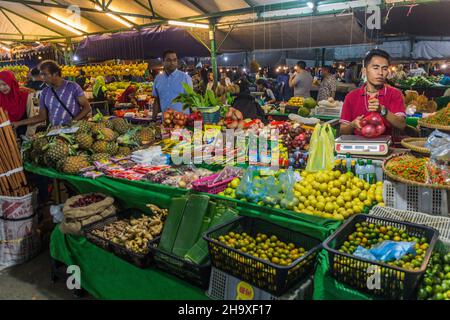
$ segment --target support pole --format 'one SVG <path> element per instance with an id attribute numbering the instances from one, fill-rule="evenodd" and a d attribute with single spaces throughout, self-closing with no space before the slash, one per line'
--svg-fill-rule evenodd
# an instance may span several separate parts
<path id="1" fill-rule="evenodd" d="M 215 19 L 210 21 L 209 34 L 210 43 L 211 59 L 211 66 L 213 71 L 214 77 L 214 82 L 217 83 L 218 79 L 217 59 L 216 38 L 216 33 L 215 35 L 216 28 L 215 23 L 216 23 Z"/>
<path id="2" fill-rule="evenodd" d="M 322 48 L 322 55 L 321 59 L 322 57 L 321 61 L 322 60 L 321 62 L 321 66 L 324 66 L 325 64 L 326 48 Z"/>

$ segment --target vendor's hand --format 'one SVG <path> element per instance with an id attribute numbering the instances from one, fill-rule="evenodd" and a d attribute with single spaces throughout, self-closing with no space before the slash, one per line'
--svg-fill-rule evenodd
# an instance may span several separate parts
<path id="1" fill-rule="evenodd" d="M 19 122 L 12 122 L 11 124 L 13 129 L 15 129 L 19 126 L 18 123 Z"/>
<path id="2" fill-rule="evenodd" d="M 364 117 L 364 116 L 360 115 L 362 116 L 359 116 L 351 122 L 351 126 L 352 128 L 361 130 L 361 125 L 360 123 Z"/>
<path id="3" fill-rule="evenodd" d="M 380 111 L 380 107 L 379 100 L 377 99 L 371 99 L 369 100 L 368 111 L 371 112 L 378 112 Z"/>

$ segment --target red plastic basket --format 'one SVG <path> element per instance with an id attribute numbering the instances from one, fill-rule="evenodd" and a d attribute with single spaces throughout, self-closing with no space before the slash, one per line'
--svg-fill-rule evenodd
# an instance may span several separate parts
<path id="1" fill-rule="evenodd" d="M 216 194 L 225 190 L 230 182 L 236 177 L 231 177 L 229 178 L 213 184 L 212 183 L 214 180 L 219 174 L 220 173 L 217 173 L 210 176 L 202 178 L 197 180 L 192 183 L 192 189 L 196 191 L 208 193 L 212 194 Z"/>

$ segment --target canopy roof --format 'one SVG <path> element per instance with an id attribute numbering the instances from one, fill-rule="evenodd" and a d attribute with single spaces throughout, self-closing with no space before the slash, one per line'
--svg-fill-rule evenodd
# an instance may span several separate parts
<path id="1" fill-rule="evenodd" d="M 382 36 L 409 35 L 450 36 L 450 5 L 448 0 L 435 1 L 431 0 L 359 0 L 347 1 L 329 0 L 325 1 L 311 0 L 317 6 L 313 9 L 309 8 L 305 0 L 124 0 L 0 0 L 0 42 L 6 44 L 12 41 L 22 42 L 31 41 L 66 41 L 68 37 L 75 41 L 80 41 L 88 35 L 124 31 L 167 24 L 169 20 L 175 20 L 207 24 L 211 21 L 216 22 L 218 33 L 217 37 L 221 52 L 275 49 L 348 45 L 373 41 Z M 371 4 L 381 5 L 384 21 L 381 29 L 375 32 L 367 32 L 365 25 L 365 7 Z M 192 36 L 208 45 L 208 30 L 197 29 L 188 31 Z"/>

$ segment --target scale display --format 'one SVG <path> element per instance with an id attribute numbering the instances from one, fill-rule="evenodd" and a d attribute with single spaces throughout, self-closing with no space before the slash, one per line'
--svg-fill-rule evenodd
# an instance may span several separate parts
<path id="1" fill-rule="evenodd" d="M 389 150 L 389 146 L 391 143 L 391 136 L 382 136 L 375 138 L 371 139 L 359 136 L 351 135 L 345 135 L 340 137 L 335 140 L 335 149 L 337 153 L 342 154 L 346 154 L 348 153 L 356 155 L 387 155 Z"/>

